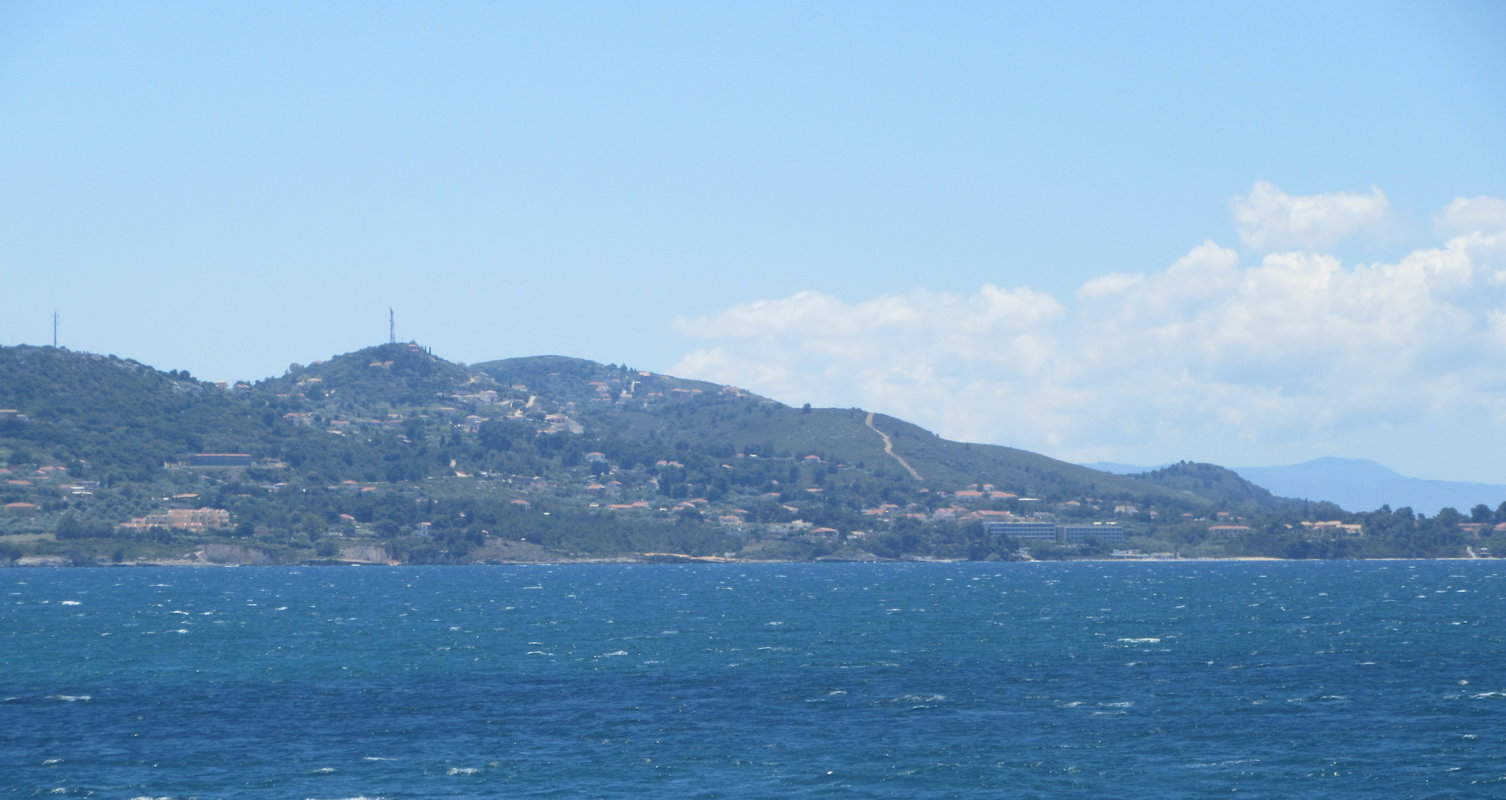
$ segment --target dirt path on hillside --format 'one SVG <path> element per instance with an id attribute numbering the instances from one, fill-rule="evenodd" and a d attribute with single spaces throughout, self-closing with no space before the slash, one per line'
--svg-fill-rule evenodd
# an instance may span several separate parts
<path id="1" fill-rule="evenodd" d="M 918 481 L 924 482 L 922 476 L 901 457 L 894 452 L 891 438 L 874 425 L 874 412 L 868 412 L 866 419 L 866 425 L 882 438 L 884 445 L 884 451 L 897 462 L 914 478 Z"/>

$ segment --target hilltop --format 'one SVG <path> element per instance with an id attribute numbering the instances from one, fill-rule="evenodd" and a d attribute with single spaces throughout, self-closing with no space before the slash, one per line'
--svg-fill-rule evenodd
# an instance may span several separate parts
<path id="1" fill-rule="evenodd" d="M 1325 457 L 1287 466 L 1233 467 L 1228 469 L 1250 485 L 1257 485 L 1283 497 L 1327 502 L 1355 512 L 1384 507 L 1410 508 L 1419 513 L 1435 515 L 1446 509 L 1470 509 L 1472 518 L 1481 505 L 1496 510 L 1506 499 L 1506 485 L 1474 482 L 1421 479 L 1402 475 L 1378 463 L 1365 459 Z M 1161 468 L 1105 462 L 1083 464 L 1093 469 L 1152 480 Z"/>
<path id="2" fill-rule="evenodd" d="M 406 561 L 441 563 L 643 558 L 852 559 L 1063 557 L 1130 545 L 1205 554 L 1267 553 L 1319 538 L 1319 551 L 1366 552 L 1329 530 L 1318 535 L 1297 523 L 1342 514 L 1337 508 L 1278 498 L 1219 466 L 1184 464 L 1137 476 L 1115 475 L 1009 447 L 952 442 L 902 420 L 857 409 L 795 408 L 741 389 L 561 356 L 513 358 L 468 365 L 450 362 L 413 343 L 389 343 L 290 368 L 284 375 L 253 383 L 213 384 L 120 358 L 37 347 L 0 348 L 0 500 L 0 561 L 89 563 L 175 560 L 253 563 Z M 1256 533 L 1232 539 L 1208 534 L 1217 525 Z M 1021 539 L 1044 524 L 1059 540 Z M 1429 547 L 1460 549 L 1448 538 Z"/>

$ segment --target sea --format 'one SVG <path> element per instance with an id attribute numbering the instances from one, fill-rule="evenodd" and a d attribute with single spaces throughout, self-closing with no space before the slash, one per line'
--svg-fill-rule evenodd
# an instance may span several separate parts
<path id="1" fill-rule="evenodd" d="M 117 798 L 930 798 L 1182 797 L 1473 798 L 1506 797 L 1506 563 L 1482 561 L 772 564 L 0 569 L 0 797 Z"/>

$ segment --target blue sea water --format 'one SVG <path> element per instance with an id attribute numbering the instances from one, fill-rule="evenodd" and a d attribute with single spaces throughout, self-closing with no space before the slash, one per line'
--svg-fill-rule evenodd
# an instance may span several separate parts
<path id="1" fill-rule="evenodd" d="M 0 570 L 0 796 L 131 798 L 1105 797 L 1506 797 L 1506 564 L 1453 562 L 603 565 L 469 567 Z"/>

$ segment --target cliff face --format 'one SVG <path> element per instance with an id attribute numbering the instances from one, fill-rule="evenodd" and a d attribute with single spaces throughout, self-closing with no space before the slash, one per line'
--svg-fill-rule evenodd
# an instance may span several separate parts
<path id="1" fill-rule="evenodd" d="M 365 563 L 392 563 L 399 560 L 388 547 L 376 545 L 353 545 L 345 547 L 340 550 L 340 557 L 347 561 Z"/>
<path id="2" fill-rule="evenodd" d="M 230 564 L 253 565 L 257 566 L 282 564 L 286 562 L 258 548 L 232 544 L 212 544 L 204 544 L 199 554 L 206 562 L 225 565 Z"/>

